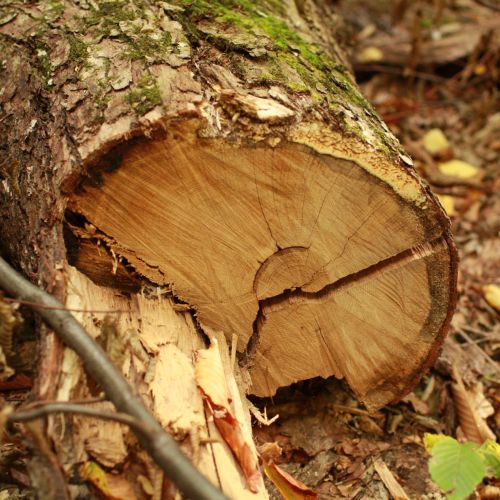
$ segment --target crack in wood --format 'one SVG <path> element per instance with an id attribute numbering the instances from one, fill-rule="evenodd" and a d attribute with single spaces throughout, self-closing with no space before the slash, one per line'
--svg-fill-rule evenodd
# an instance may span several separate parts
<path id="1" fill-rule="evenodd" d="M 290 299 L 320 300 L 333 292 L 344 288 L 355 283 L 368 278 L 383 269 L 386 269 L 405 261 L 409 262 L 413 260 L 423 258 L 431 254 L 435 248 L 446 239 L 444 235 L 440 236 L 425 244 L 412 247 L 380 261 L 361 270 L 354 272 L 335 281 L 314 292 L 304 291 L 301 287 L 285 290 L 279 294 L 274 296 L 259 300 L 259 308 L 255 319 L 252 326 L 252 335 L 247 344 L 242 362 L 243 365 L 251 365 L 259 345 L 261 327 L 265 322 L 266 318 L 264 309 L 274 307 L 274 311 L 278 306 L 290 301 Z"/>

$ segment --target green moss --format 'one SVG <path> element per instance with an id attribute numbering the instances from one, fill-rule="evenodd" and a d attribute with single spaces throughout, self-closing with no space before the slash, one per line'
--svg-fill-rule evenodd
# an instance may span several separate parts
<path id="1" fill-rule="evenodd" d="M 219 23 L 229 23 L 247 32 L 258 36 L 258 32 L 265 34 L 273 43 L 275 50 L 288 52 L 292 51 L 298 53 L 306 61 L 319 69 L 325 68 L 323 61 L 316 48 L 306 42 L 282 20 L 274 15 L 269 15 L 259 10 L 258 2 L 254 2 L 247 0 L 221 0 L 217 1 L 199 0 L 178 0 L 177 3 L 183 5 L 190 15 L 216 20 Z M 282 2 L 272 1 L 267 1 L 268 8 L 279 15 L 283 14 Z"/>
<path id="2" fill-rule="evenodd" d="M 141 79 L 136 88 L 129 91 L 126 97 L 126 100 L 138 115 L 143 115 L 158 105 L 162 105 L 161 93 L 157 82 L 154 76 L 147 72 Z"/>
<path id="3" fill-rule="evenodd" d="M 245 64 L 245 60 L 238 54 L 231 54 L 229 58 L 229 70 L 235 75 L 242 80 L 246 80 L 247 68 Z"/>
<path id="4" fill-rule="evenodd" d="M 139 60 L 145 58 L 155 58 L 162 55 L 171 47 L 172 39 L 170 33 L 164 32 L 158 39 L 148 35 L 139 33 L 133 38 L 128 39 L 129 48 L 126 54 L 133 60 Z"/>
<path id="5" fill-rule="evenodd" d="M 173 0 L 184 7 L 186 15 L 178 14 L 177 19 L 184 25 L 189 24 L 190 33 L 195 33 L 197 21 L 209 21 L 215 23 L 217 28 L 208 36 L 200 32 L 193 35 L 199 38 L 206 36 L 210 39 L 217 37 L 223 41 L 232 39 L 248 40 L 248 53 L 252 54 L 254 47 L 263 44 L 261 39 L 265 36 L 268 49 L 264 52 L 265 68 L 258 79 L 263 82 L 279 82 L 298 92 L 309 91 L 318 103 L 322 97 L 313 90 L 322 87 L 328 94 L 337 95 L 340 100 L 344 99 L 363 108 L 369 105 L 352 81 L 346 68 L 336 63 L 316 46 L 307 42 L 280 17 L 283 13 L 282 3 L 277 0 L 261 0 L 257 2 L 248 0 Z M 226 44 L 222 47 L 226 51 L 243 51 L 243 47 Z M 235 28 L 242 33 L 239 37 L 233 34 Z M 229 34 L 225 35 L 226 30 Z"/>
<path id="6" fill-rule="evenodd" d="M 111 30 L 119 27 L 119 23 L 125 21 L 131 21 L 135 19 L 136 15 L 130 7 L 131 3 L 123 0 L 99 0 L 93 5 L 97 5 L 91 9 L 90 14 L 83 19 L 84 26 L 93 26 L 99 24 L 104 34 L 108 34 Z"/>
<path id="7" fill-rule="evenodd" d="M 292 90 L 299 93 L 309 93 L 310 91 L 309 87 L 308 87 L 304 84 L 296 83 L 292 82 L 288 84 L 288 87 Z"/>
<path id="8" fill-rule="evenodd" d="M 49 54 L 48 49 L 44 44 L 40 44 L 36 50 L 36 57 L 37 67 L 47 87 L 51 87 L 52 83 L 53 69 L 51 63 Z"/>
<path id="9" fill-rule="evenodd" d="M 55 0 L 57 1 L 51 1 L 47 2 L 44 8 L 44 17 L 46 21 L 52 21 L 59 18 L 64 12 L 65 8 L 64 3 L 61 1 Z"/>
<path id="10" fill-rule="evenodd" d="M 172 52 L 172 37 L 171 33 L 158 29 L 152 34 L 142 31 L 141 20 L 147 23 L 151 23 L 150 14 L 150 4 L 142 0 L 127 1 L 121 0 L 97 0 L 94 7 L 90 10 L 88 15 L 80 21 L 85 32 L 91 30 L 100 35 L 113 37 L 123 42 L 127 45 L 125 52 L 126 56 L 132 60 L 145 60 L 149 62 L 160 60 L 168 52 Z"/>
<path id="11" fill-rule="evenodd" d="M 85 62 L 88 56 L 87 50 L 88 46 L 83 40 L 71 33 L 68 37 L 69 47 L 70 45 L 69 60 L 71 62 Z"/>

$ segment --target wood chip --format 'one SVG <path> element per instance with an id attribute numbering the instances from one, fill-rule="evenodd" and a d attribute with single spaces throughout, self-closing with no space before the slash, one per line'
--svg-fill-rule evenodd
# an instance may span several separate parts
<path id="1" fill-rule="evenodd" d="M 409 498 L 404 490 L 385 463 L 381 458 L 374 459 L 374 467 L 380 478 L 386 487 L 389 491 L 394 500 L 399 500 L 404 499 L 409 500 Z"/>

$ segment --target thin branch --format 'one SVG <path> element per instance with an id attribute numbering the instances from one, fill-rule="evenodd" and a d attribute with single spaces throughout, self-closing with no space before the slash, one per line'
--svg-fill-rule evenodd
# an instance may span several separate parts
<path id="1" fill-rule="evenodd" d="M 140 443 L 165 473 L 188 498 L 195 499 L 221 500 L 227 498 L 196 469 L 182 452 L 174 439 L 166 433 L 138 396 L 134 392 L 123 376 L 111 362 L 104 351 L 88 334 L 70 313 L 63 308 L 62 304 L 49 294 L 31 283 L 11 267 L 4 259 L 0 257 L 0 286 L 10 295 L 22 300 L 40 304 L 32 307 L 56 333 L 66 345 L 74 350 L 82 360 L 87 371 L 103 389 L 109 399 L 119 411 L 127 414 L 140 421 L 150 431 L 146 432 L 137 429 L 133 429 Z M 53 308 L 48 310 L 46 306 Z"/>
<path id="2" fill-rule="evenodd" d="M 32 307 L 37 307 L 46 309 L 51 310 L 63 310 L 71 312 L 76 312 L 92 314 L 92 313 L 107 314 L 127 313 L 130 311 L 122 310 L 92 310 L 73 308 L 69 308 L 62 306 L 49 306 L 42 304 L 19 299 L 8 298 L 6 297 L 2 297 L 1 300 L 11 303 L 17 303 L 22 305 L 26 305 Z"/>
<path id="3" fill-rule="evenodd" d="M 476 344 L 474 342 L 467 333 L 461 330 L 457 330 L 457 334 L 461 336 L 468 344 L 472 345 L 477 352 L 493 367 L 496 373 L 500 373 L 500 369 L 497 362 L 490 357 L 487 353 Z"/>
<path id="4" fill-rule="evenodd" d="M 79 414 L 99 419 L 115 421 L 126 425 L 145 434 L 152 432 L 140 421 L 128 414 L 101 410 L 94 408 L 80 405 L 80 404 L 65 402 L 54 402 L 45 404 L 40 403 L 34 409 L 18 410 L 8 415 L 7 420 L 10 422 L 26 422 L 51 415 L 55 413 L 64 413 Z"/>
<path id="5" fill-rule="evenodd" d="M 21 405 L 23 406 L 16 409 L 20 411 L 31 410 L 43 406 L 54 403 L 59 404 L 70 404 L 79 406 L 82 405 L 87 405 L 105 402 L 108 400 L 103 396 L 102 397 L 79 399 L 74 399 L 69 401 L 49 400 L 40 400 Z"/>
<path id="6" fill-rule="evenodd" d="M 483 6 L 495 11 L 500 12 L 500 5 L 498 5 L 498 1 L 496 0 L 475 0 L 475 2 Z"/>

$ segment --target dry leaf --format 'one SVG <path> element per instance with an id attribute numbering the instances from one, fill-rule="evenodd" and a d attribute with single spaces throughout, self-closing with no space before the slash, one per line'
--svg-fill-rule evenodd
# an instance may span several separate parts
<path id="1" fill-rule="evenodd" d="M 493 415 L 495 412 L 493 405 L 489 402 L 484 393 L 484 385 L 480 382 L 473 385 L 468 392 L 474 406 L 479 417 L 483 419 L 486 419 Z"/>
<path id="2" fill-rule="evenodd" d="M 260 455 L 263 462 L 265 463 L 269 463 L 273 462 L 279 458 L 282 453 L 282 449 L 276 441 L 274 442 L 268 442 L 264 443 L 258 447 L 258 451 Z"/>
<path id="3" fill-rule="evenodd" d="M 5 429 L 7 423 L 8 417 L 12 412 L 13 414 L 14 408 L 10 405 L 4 405 L 0 410 L 0 443 L 2 443 Z"/>
<path id="4" fill-rule="evenodd" d="M 402 401 L 405 402 L 410 403 L 415 411 L 423 415 L 427 415 L 429 412 L 429 408 L 426 402 L 422 401 L 416 394 L 412 392 L 403 398 Z"/>
<path id="5" fill-rule="evenodd" d="M 80 468 L 80 473 L 83 478 L 90 482 L 96 487 L 106 500 L 121 500 L 125 498 L 128 500 L 134 500 L 137 498 L 132 484 L 123 477 L 107 473 L 95 462 L 90 461 L 83 464 Z"/>
<path id="6" fill-rule="evenodd" d="M 462 179 L 468 179 L 476 176 L 480 171 L 474 166 L 461 160 L 451 160 L 446 162 L 439 164 L 439 170 L 444 174 L 450 176 L 456 177 Z"/>
<path id="7" fill-rule="evenodd" d="M 266 474 L 283 496 L 285 500 L 314 500 L 317 498 L 317 494 L 312 490 L 273 463 L 263 465 Z"/>
<path id="8" fill-rule="evenodd" d="M 475 403 L 473 395 L 466 390 L 460 375 L 457 370 L 453 367 L 453 377 L 456 382 L 452 384 L 452 391 L 460 425 L 462 431 L 467 440 L 481 444 L 487 439 L 496 440 L 496 437 L 482 417 Z"/>
<path id="9" fill-rule="evenodd" d="M 5 302 L 0 298 L 0 381 L 6 380 L 16 372 L 8 365 L 7 359 L 13 354 L 12 349 L 12 342 L 14 331 L 22 322 L 22 317 L 14 305 Z"/>
<path id="10" fill-rule="evenodd" d="M 409 498 L 404 490 L 385 463 L 381 458 L 374 459 L 374 467 L 380 478 L 394 499 L 398 500 L 402 499 L 409 500 Z"/>
<path id="11" fill-rule="evenodd" d="M 257 457 L 252 448 L 251 444 L 247 442 L 240 426 L 233 414 L 231 404 L 232 400 L 218 346 L 217 340 L 212 338 L 210 348 L 196 351 L 195 377 L 197 385 L 203 394 L 205 402 L 213 415 L 215 424 L 225 442 L 227 443 L 239 464 L 247 481 L 249 489 L 253 492 L 257 492 L 261 483 L 261 477 Z"/>
<path id="12" fill-rule="evenodd" d="M 482 290 L 485 298 L 489 305 L 496 309 L 496 310 L 500 311 L 500 286 L 493 284 L 483 285 Z"/>
<path id="13" fill-rule="evenodd" d="M 423 139 L 423 143 L 424 147 L 429 153 L 434 154 L 441 153 L 445 151 L 449 148 L 449 143 L 445 135 L 441 129 L 436 128 L 430 130 L 424 135 Z"/>
<path id="14" fill-rule="evenodd" d="M 451 217 L 455 215 L 455 200 L 453 196 L 447 195 L 441 195 L 437 195 L 439 201 L 448 215 L 449 216 Z"/>
<path id="15" fill-rule="evenodd" d="M 378 47 L 369 46 L 362 49 L 356 54 L 356 58 L 357 62 L 362 63 L 367 63 L 380 61 L 384 58 L 383 53 Z"/>

